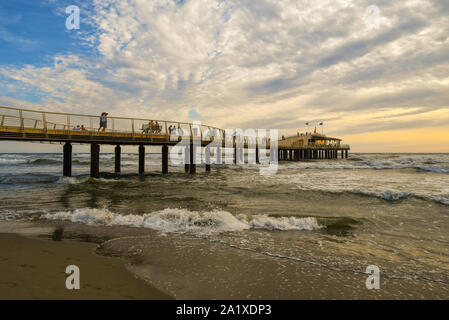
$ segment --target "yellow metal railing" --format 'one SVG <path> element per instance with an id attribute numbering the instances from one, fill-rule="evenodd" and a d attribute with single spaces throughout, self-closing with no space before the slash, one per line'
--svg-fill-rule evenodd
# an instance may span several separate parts
<path id="1" fill-rule="evenodd" d="M 20 130 L 22 132 L 32 129 L 48 133 L 48 131 L 65 131 L 69 136 L 73 134 L 96 134 L 100 132 L 113 136 L 120 134 L 127 134 L 133 137 L 138 136 L 140 137 L 145 136 L 151 140 L 153 136 L 162 136 L 169 139 L 171 135 L 188 136 L 209 140 L 221 140 L 225 138 L 225 131 L 216 127 L 192 123 L 151 119 L 107 116 L 107 127 L 104 131 L 100 130 L 100 116 L 77 114 L 62 113 L 24 109 L 0 106 L 0 128 L 6 129 L 11 128 Z"/>

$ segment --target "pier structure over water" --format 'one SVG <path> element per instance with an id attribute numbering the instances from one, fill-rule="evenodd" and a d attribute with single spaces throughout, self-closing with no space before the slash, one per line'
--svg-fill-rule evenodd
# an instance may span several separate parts
<path id="1" fill-rule="evenodd" d="M 341 144 L 342 139 L 327 136 L 323 134 L 320 134 L 315 132 L 315 133 L 299 133 L 295 136 L 284 138 L 278 141 L 278 159 L 281 160 L 297 161 L 305 159 L 337 159 L 340 153 L 341 158 L 348 158 L 348 151 L 350 150 L 350 146 L 346 144 Z"/>
<path id="2" fill-rule="evenodd" d="M 115 173 L 121 173 L 121 146 L 137 146 L 139 155 L 138 173 L 144 174 L 145 168 L 145 147 L 150 146 L 160 146 L 162 157 L 162 173 L 168 173 L 169 153 L 169 147 L 182 145 L 186 172 L 196 173 L 197 163 L 204 163 L 206 172 L 210 172 L 212 163 L 222 164 L 223 152 L 230 146 L 233 150 L 233 159 L 235 164 L 244 162 L 245 149 L 255 148 L 255 160 L 258 164 L 261 153 L 270 150 L 270 161 L 283 160 L 298 161 L 302 159 L 336 159 L 340 150 L 342 158 L 348 156 L 349 145 L 340 145 L 340 139 L 332 138 L 317 134 L 298 135 L 280 140 L 275 143 L 271 143 L 270 138 L 242 137 L 236 131 L 232 134 L 220 128 L 200 124 L 161 120 L 131 118 L 107 116 L 107 127 L 103 130 L 100 126 L 100 116 L 50 112 L 7 107 L 0 106 L 0 140 L 9 141 L 22 141 L 48 143 L 63 143 L 63 175 L 68 177 L 72 176 L 72 144 L 89 144 L 91 157 L 90 177 L 99 177 L 100 171 L 100 145 L 115 145 Z M 204 148 L 204 159 L 198 159 L 197 148 Z M 211 160 L 211 148 L 215 148 L 215 161 Z M 276 145 L 277 153 L 273 150 Z"/>

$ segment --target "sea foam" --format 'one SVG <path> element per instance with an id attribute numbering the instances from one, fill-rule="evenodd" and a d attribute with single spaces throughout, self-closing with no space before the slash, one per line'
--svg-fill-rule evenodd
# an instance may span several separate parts
<path id="1" fill-rule="evenodd" d="M 251 229 L 280 230 L 280 231 L 295 230 L 316 230 L 322 228 L 318 223 L 317 219 L 313 217 L 273 217 L 265 215 L 255 215 L 251 216 L 240 214 L 237 217 L 226 211 L 220 210 L 215 210 L 202 212 L 183 209 L 169 208 L 142 215 L 123 215 L 112 212 L 107 209 L 82 208 L 71 211 L 64 211 L 53 213 L 47 213 L 41 216 L 41 218 L 52 220 L 63 220 L 91 225 L 115 226 L 115 225 L 146 228 L 168 233 L 199 233 L 204 234 L 226 232 L 236 232 Z"/>

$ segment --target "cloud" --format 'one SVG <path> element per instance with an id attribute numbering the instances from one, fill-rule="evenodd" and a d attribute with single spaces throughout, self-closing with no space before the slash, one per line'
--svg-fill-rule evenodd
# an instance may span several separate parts
<path id="1" fill-rule="evenodd" d="M 38 41 L 19 36 L 16 35 L 10 32 L 6 29 L 4 27 L 0 26 L 0 40 L 4 41 L 17 47 L 19 50 L 24 51 L 30 51 L 35 50 L 38 46 L 39 45 Z"/>
<path id="2" fill-rule="evenodd" d="M 110 114 L 188 121 L 192 110 L 201 115 L 202 122 L 223 127 L 269 127 L 296 128 L 305 121 L 331 121 L 333 132 L 359 132 L 392 128 L 386 121 L 399 121 L 398 128 L 415 128 L 420 125 L 442 124 L 438 119 L 422 121 L 389 117 L 392 110 L 405 114 L 419 110 L 421 115 L 448 107 L 449 71 L 448 7 L 442 2 L 430 0 L 376 1 L 381 10 L 380 29 L 367 31 L 363 18 L 370 1 L 260 0 L 190 0 L 180 1 L 158 0 L 115 0 L 107 1 L 94 0 L 83 8 L 83 21 L 90 26 L 88 33 L 79 35 L 81 43 L 92 46 L 91 56 L 60 54 L 48 66 L 0 66 L 0 76 L 9 80 L 7 90 L 27 88 L 41 93 L 40 104 L 55 110 L 92 113 L 110 109 Z M 344 119 L 356 119 L 361 123 L 357 126 L 344 126 Z"/>

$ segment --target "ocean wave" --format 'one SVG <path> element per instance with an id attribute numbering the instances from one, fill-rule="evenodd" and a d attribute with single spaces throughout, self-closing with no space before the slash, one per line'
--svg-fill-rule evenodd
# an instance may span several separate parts
<path id="1" fill-rule="evenodd" d="M 396 192 L 388 190 L 382 192 L 378 192 L 362 190 L 353 190 L 348 192 L 351 193 L 374 197 L 389 201 L 398 201 L 409 198 L 414 198 L 446 205 L 449 205 L 449 195 L 442 195 L 428 196 L 405 192 Z"/>
<path id="2" fill-rule="evenodd" d="M 151 229 L 166 233 L 186 233 L 205 234 L 227 232 L 236 232 L 251 229 L 277 230 L 282 231 L 317 230 L 322 228 L 315 217 L 272 217 L 265 215 L 257 215 L 253 216 L 241 215 L 235 216 L 226 211 L 220 210 L 215 210 L 203 212 L 193 211 L 185 209 L 175 209 L 169 208 L 151 213 L 142 215 L 122 215 L 112 212 L 107 209 L 103 209 L 83 208 L 72 211 L 65 211 L 44 214 L 40 217 L 49 220 L 63 220 L 90 225 L 114 226 L 118 225 L 123 226 L 138 227 Z"/>
<path id="3" fill-rule="evenodd" d="M 89 178 L 84 178 L 66 177 L 61 177 L 55 182 L 58 184 L 78 184 L 83 183 L 89 180 L 87 179 Z"/>
<path id="4" fill-rule="evenodd" d="M 30 218 L 35 216 L 39 216 L 46 213 L 46 211 L 44 210 L 23 210 L 15 211 L 7 210 L 3 210 L 1 211 L 0 212 L 0 221 L 6 221 L 19 220 L 25 218 Z"/>
<path id="5" fill-rule="evenodd" d="M 0 221 L 9 221 L 21 219 L 24 216 L 18 212 L 6 211 L 3 212 L 0 212 Z"/>
<path id="6" fill-rule="evenodd" d="M 319 162 L 300 162 L 296 164 L 289 164 L 280 168 L 287 169 L 315 169 L 319 170 L 334 169 L 346 170 L 363 169 L 385 170 L 400 169 L 413 169 L 427 172 L 442 173 L 449 173 L 449 167 L 436 166 L 413 164 L 405 165 L 407 164 L 386 164 L 372 163 L 361 161 L 355 161 L 351 162 L 337 162 L 333 163 Z"/>
<path id="7" fill-rule="evenodd" d="M 388 190 L 381 192 L 377 192 L 361 190 L 353 190 L 352 193 L 375 197 L 390 201 L 396 201 L 404 199 L 412 196 L 412 194 L 405 192 L 396 192 Z"/>
<path id="8" fill-rule="evenodd" d="M 377 170 L 412 169 L 428 172 L 443 173 L 449 173 L 449 156 L 444 154 L 428 155 L 423 155 L 417 154 L 413 155 L 371 154 L 356 154 L 350 156 L 349 159 L 319 160 L 311 160 L 295 162 L 281 162 L 281 168 L 289 170 L 287 169 L 373 169 Z"/>
<path id="9" fill-rule="evenodd" d="M 4 157 L 0 158 L 0 165 L 49 165 L 58 164 L 62 163 L 62 160 L 60 160 L 52 158 L 40 158 L 34 159 L 27 157 Z"/>
<path id="10" fill-rule="evenodd" d="M 419 170 L 430 172 L 441 173 L 449 173 L 449 168 L 440 167 L 432 166 L 415 166 L 414 168 L 418 169 Z"/>
<path id="11" fill-rule="evenodd" d="M 39 159 L 31 160 L 30 159 L 29 164 L 42 165 L 49 165 L 58 164 L 62 163 L 62 160 L 59 160 L 47 158 L 37 158 Z"/>
<path id="12" fill-rule="evenodd" d="M 13 176 L 10 176 L 0 177 L 0 184 L 6 184 L 10 185 L 15 184 L 24 184 L 45 183 L 52 183 L 57 182 L 60 178 L 56 176 L 42 175 L 43 176 L 37 175 L 17 175 Z"/>
<path id="13" fill-rule="evenodd" d="M 249 224 L 250 228 L 256 229 L 277 230 L 281 231 L 298 230 L 307 230 L 311 231 L 323 228 L 318 223 L 317 219 L 313 217 L 308 217 L 300 218 L 291 216 L 289 217 L 275 217 L 264 215 L 259 215 L 250 217 L 243 215 L 238 216 L 241 221 L 245 221 Z"/>
<path id="14" fill-rule="evenodd" d="M 13 165 L 24 164 L 28 163 L 28 160 L 24 159 L 5 158 L 0 158 L 0 165 Z"/>
<path id="15" fill-rule="evenodd" d="M 74 159 L 73 158 L 72 163 L 77 164 L 84 164 L 88 165 L 90 164 L 90 160 L 82 160 L 78 159 Z"/>

